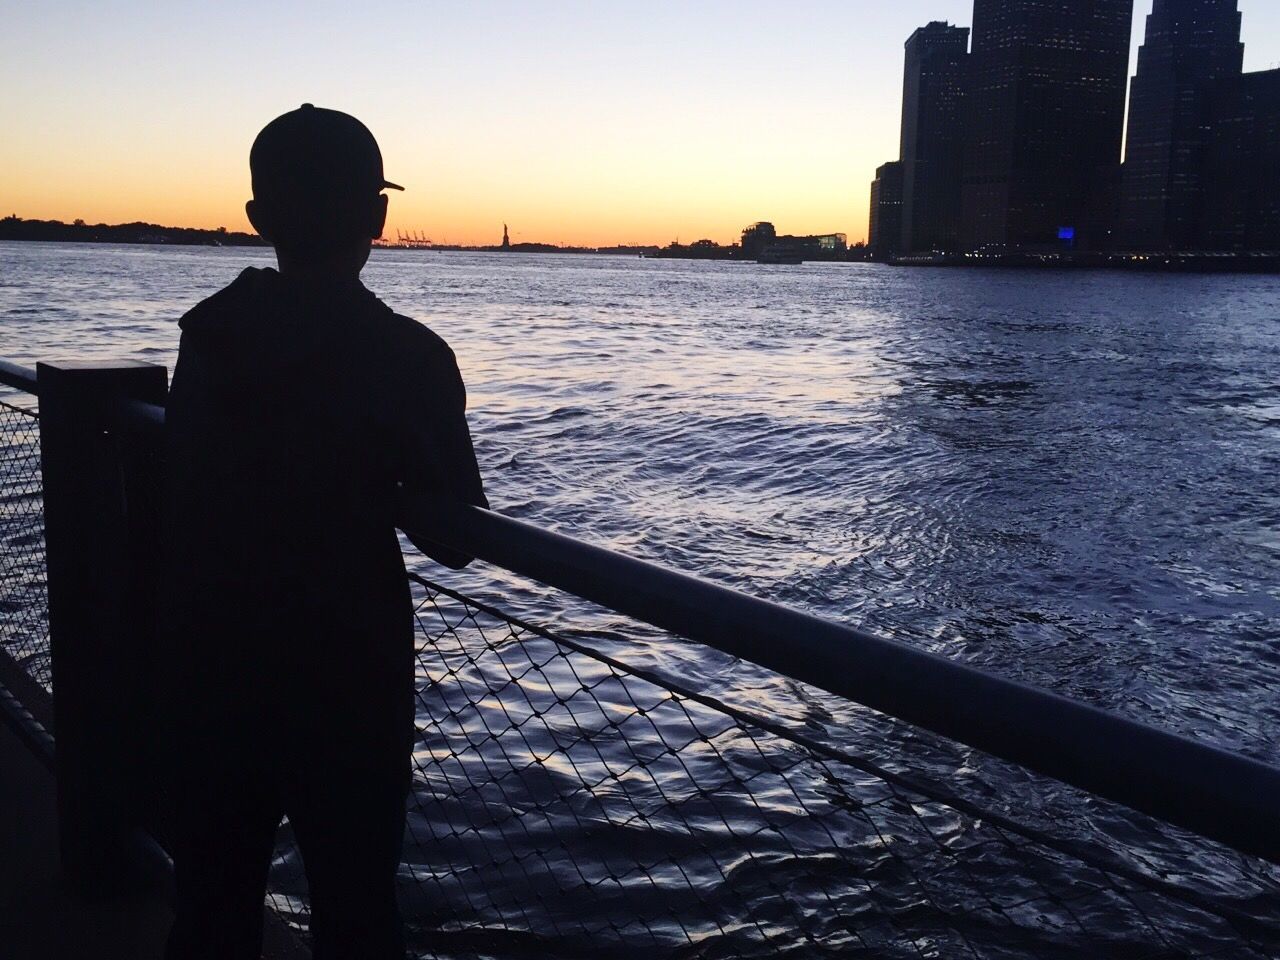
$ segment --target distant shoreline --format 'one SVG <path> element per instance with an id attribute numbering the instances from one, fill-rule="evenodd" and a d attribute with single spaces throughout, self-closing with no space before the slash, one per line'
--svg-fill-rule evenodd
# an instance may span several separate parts
<path id="1" fill-rule="evenodd" d="M 898 267 L 931 268 L 1117 270 L 1136 272 L 1280 274 L 1280 251 L 1244 252 L 1191 251 L 1170 253 L 1076 253 L 1066 252 L 904 256 L 885 261 L 850 255 L 847 261 L 833 259 L 813 262 L 869 262 Z M 269 248 L 268 244 L 255 234 L 217 229 L 171 227 L 141 222 L 113 225 L 24 219 L 11 215 L 0 220 L 0 241 L 91 243 L 110 243 L 134 245 L 241 247 Z M 516 243 L 509 246 L 411 243 L 395 244 L 375 244 L 377 250 L 520 254 L 524 253 L 589 254 L 744 263 L 756 261 L 726 256 L 708 257 L 674 253 L 672 248 L 634 245 L 603 247 L 562 246 L 540 243 Z M 791 269 L 794 265 L 783 265 L 779 269 Z"/>
<path id="2" fill-rule="evenodd" d="M 102 223 L 90 224 L 78 220 L 70 224 L 55 220 L 29 220 L 10 215 L 0 220 L 0 240 L 24 241 L 110 243 L 198 246 L 242 246 L 265 247 L 266 243 L 257 234 L 229 231 L 224 228 L 212 230 L 193 228 L 172 227 L 142 222 L 110 225 Z"/>
<path id="3" fill-rule="evenodd" d="M 112 225 L 103 223 L 91 224 L 79 221 L 70 224 L 54 220 L 30 220 L 11 215 L 0 220 L 0 240 L 44 242 L 109 243 L 152 245 L 234 247 L 269 247 L 257 234 L 216 229 L 186 228 L 139 222 Z M 374 244 L 379 249 L 519 253 L 586 253 L 643 256 L 657 252 L 658 246 L 635 246 L 583 247 L 536 243 L 515 243 L 508 246 L 410 243 L 396 244 Z"/>

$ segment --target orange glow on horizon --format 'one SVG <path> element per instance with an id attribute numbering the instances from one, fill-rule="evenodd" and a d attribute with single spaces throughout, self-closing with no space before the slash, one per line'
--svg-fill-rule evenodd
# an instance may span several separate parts
<path id="1" fill-rule="evenodd" d="M 247 231 L 248 150 L 254 136 L 269 119 L 304 102 L 345 110 L 363 119 L 381 143 L 388 177 L 409 189 L 392 195 L 387 235 L 412 231 L 444 244 L 496 245 L 507 222 L 513 241 L 596 246 L 737 240 L 743 225 L 769 219 L 783 234 L 845 233 L 852 244 L 866 238 L 870 183 L 878 166 L 898 156 L 904 39 L 931 19 L 971 25 L 974 0 L 901 0 L 889 5 L 816 0 L 780 15 L 776 0 L 653 0 L 642 7 L 575 0 L 540 5 L 501 0 L 475 5 L 384 0 L 377 12 L 330 0 L 307 4 L 162 4 L 122 0 L 112 4 L 10 4 L 0 16 L 5 35 L 17 38 L 0 62 L 0 215 L 97 223 L 134 222 Z M 1247 69 L 1262 69 L 1277 58 L 1280 12 L 1274 0 L 1242 0 Z M 1153 0 L 1137 0 L 1134 25 L 1137 42 Z"/>
<path id="2" fill-rule="evenodd" d="M 567 175 L 548 171 L 545 181 L 530 173 L 500 190 L 474 172 L 417 170 L 387 163 L 388 175 L 407 186 L 405 193 L 389 191 L 390 205 L 385 237 L 393 241 L 399 232 L 420 234 L 440 243 L 479 245 L 500 243 L 503 223 L 509 224 L 512 242 L 539 242 L 581 246 L 655 245 L 709 238 L 723 244 L 736 242 L 742 227 L 759 219 L 773 219 L 780 231 L 799 234 L 845 232 L 853 244 L 866 236 L 866 185 L 845 184 L 847 195 L 833 197 L 809 183 L 760 183 L 734 175 L 706 180 L 686 178 L 682 189 L 669 188 L 660 171 L 614 171 L 608 178 L 580 170 Z M 38 177 L 19 169 L 19 178 L 6 177 L 2 215 L 13 212 L 24 218 L 113 224 L 140 221 L 168 226 L 253 232 L 242 207 L 250 194 L 246 165 L 243 160 L 232 169 L 192 172 L 191 180 L 205 180 L 200 190 L 188 192 L 185 183 L 160 182 L 135 176 L 129 168 L 66 169 Z M 758 194 L 772 199 L 753 202 L 740 199 Z"/>

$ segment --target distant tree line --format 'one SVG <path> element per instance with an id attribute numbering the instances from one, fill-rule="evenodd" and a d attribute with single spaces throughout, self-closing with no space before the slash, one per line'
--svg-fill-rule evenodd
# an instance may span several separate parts
<path id="1" fill-rule="evenodd" d="M 25 219 L 13 214 L 0 220 L 0 240 L 25 241 L 80 242 L 225 246 L 266 246 L 265 242 L 255 234 L 229 231 L 223 226 L 213 230 L 165 226 L 141 222 L 110 225 L 102 223 L 88 224 L 79 218 L 70 224 L 55 220 L 41 220 Z"/>

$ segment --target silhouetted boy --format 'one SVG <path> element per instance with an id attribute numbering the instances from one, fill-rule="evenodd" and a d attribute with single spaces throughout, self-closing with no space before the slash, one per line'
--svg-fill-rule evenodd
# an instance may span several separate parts
<path id="1" fill-rule="evenodd" d="M 259 958 L 266 875 L 277 825 L 287 815 L 302 853 L 310 889 L 315 960 L 401 958 L 405 948 L 395 896 L 414 725 L 414 653 L 411 600 L 393 520 L 399 489 L 430 489 L 472 504 L 486 505 L 464 413 L 464 389 L 451 349 L 425 326 L 392 312 L 360 283 L 360 274 L 388 211 L 381 155 L 371 132 L 350 115 L 305 105 L 268 123 L 249 153 L 254 197 L 245 208 L 256 230 L 276 248 L 279 270 L 252 269 L 186 314 L 168 408 L 168 610 L 165 622 L 169 740 L 175 760 L 170 795 L 178 913 L 168 946 L 169 958 Z M 420 543 L 435 558 L 456 568 L 470 558 Z"/>

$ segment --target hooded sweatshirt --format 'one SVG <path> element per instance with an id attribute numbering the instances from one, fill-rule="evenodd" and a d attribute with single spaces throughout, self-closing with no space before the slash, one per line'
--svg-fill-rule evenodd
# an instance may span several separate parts
<path id="1" fill-rule="evenodd" d="M 487 507 L 465 417 L 465 393 L 452 350 L 424 325 L 394 313 L 358 282 L 321 288 L 298 286 L 271 269 L 247 269 L 232 283 L 181 318 L 181 344 L 167 409 L 166 549 L 170 584 L 163 630 L 175 686 L 185 686 L 185 719 L 221 725 L 231 713 L 251 722 L 271 715 L 328 712 L 338 724 L 376 716 L 412 723 L 413 621 L 408 584 L 393 520 L 399 487 L 429 491 Z M 444 556 L 455 566 L 467 559 Z"/>

